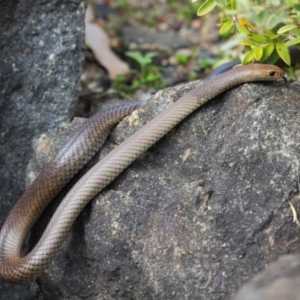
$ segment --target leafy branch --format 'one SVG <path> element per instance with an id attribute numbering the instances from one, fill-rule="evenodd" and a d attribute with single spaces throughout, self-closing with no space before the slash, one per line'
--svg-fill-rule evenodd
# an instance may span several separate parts
<path id="1" fill-rule="evenodd" d="M 264 61 L 270 63 L 274 63 L 279 57 L 288 65 L 292 64 L 288 47 L 292 45 L 300 45 L 300 5 L 298 0 L 258 0 L 254 1 L 248 0 L 205 0 L 200 6 L 197 12 L 197 16 L 204 16 L 216 8 L 220 11 L 219 15 L 220 23 L 220 34 L 236 34 L 241 37 L 238 43 L 245 47 L 245 53 L 242 59 L 242 64 L 246 64 L 252 61 Z M 192 0 L 193 3 L 199 0 Z"/>

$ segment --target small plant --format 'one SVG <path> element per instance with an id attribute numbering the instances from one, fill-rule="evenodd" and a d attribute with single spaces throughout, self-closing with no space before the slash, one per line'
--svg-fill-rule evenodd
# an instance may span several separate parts
<path id="1" fill-rule="evenodd" d="M 300 44 L 300 7 L 299 0 L 258 0 L 254 3 L 250 0 L 205 0 L 200 6 L 197 12 L 197 16 L 202 16 L 207 14 L 215 8 L 219 8 L 220 30 L 220 35 L 236 33 L 242 36 L 238 43 L 245 46 L 245 54 L 242 60 L 243 65 L 253 61 L 266 61 L 273 64 L 279 57 L 288 65 L 292 64 L 289 53 L 288 46 Z M 193 3 L 198 0 L 192 0 Z"/>
<path id="2" fill-rule="evenodd" d="M 177 63 L 185 65 L 186 64 L 187 64 L 190 58 L 190 54 L 188 53 L 179 53 L 175 55 L 175 60 L 176 58 Z"/>
<path id="3" fill-rule="evenodd" d="M 186 21 L 190 21 L 194 19 L 198 8 L 196 4 L 191 3 L 189 4 L 185 5 L 187 6 L 179 7 L 178 15 L 179 13 L 180 18 Z M 178 6 L 177 0 L 171 5 Z"/>
<path id="4" fill-rule="evenodd" d="M 138 51 L 129 51 L 125 54 L 139 64 L 140 70 L 131 69 L 129 73 L 133 75 L 133 78 L 130 84 L 125 84 L 125 76 L 118 76 L 114 79 L 113 88 L 117 90 L 121 91 L 125 93 L 130 93 L 137 89 L 142 85 L 153 88 L 158 89 L 165 87 L 166 83 L 161 73 L 160 72 L 160 68 L 152 64 L 153 57 L 157 56 L 157 52 L 149 52 L 144 55 Z"/>
<path id="5" fill-rule="evenodd" d="M 216 58 L 201 58 L 203 59 L 199 59 L 198 62 L 199 67 L 204 70 L 208 70 L 212 68 L 215 64 L 217 60 Z"/>

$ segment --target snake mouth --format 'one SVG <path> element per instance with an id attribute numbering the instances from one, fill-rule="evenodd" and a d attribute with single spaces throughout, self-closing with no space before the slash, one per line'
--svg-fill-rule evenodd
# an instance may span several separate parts
<path id="1" fill-rule="evenodd" d="M 284 76 L 282 76 L 282 78 L 285 82 L 286 86 L 288 83 L 288 81 L 286 77 Z"/>

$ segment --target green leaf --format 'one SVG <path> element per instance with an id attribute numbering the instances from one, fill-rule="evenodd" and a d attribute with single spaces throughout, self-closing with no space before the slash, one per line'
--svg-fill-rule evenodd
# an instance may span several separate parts
<path id="1" fill-rule="evenodd" d="M 265 46 L 264 51 L 267 55 L 271 55 L 271 54 L 273 51 L 275 47 L 276 46 L 272 43 L 273 44 L 267 44 L 269 45 Z"/>
<path id="2" fill-rule="evenodd" d="M 266 27 L 270 29 L 274 28 L 277 25 L 282 22 L 285 12 L 284 10 L 280 10 L 275 13 L 271 15 L 266 23 Z"/>
<path id="3" fill-rule="evenodd" d="M 245 54 L 245 55 L 242 60 L 242 64 L 244 65 L 249 63 L 253 61 L 254 56 L 253 55 L 253 51 L 251 50 L 249 51 Z"/>
<path id="4" fill-rule="evenodd" d="M 295 4 L 294 7 L 295 10 L 300 12 L 300 4 Z"/>
<path id="5" fill-rule="evenodd" d="M 189 61 L 190 57 L 190 54 L 183 53 L 179 53 L 175 55 L 175 58 L 177 62 L 181 64 L 185 64 Z"/>
<path id="6" fill-rule="evenodd" d="M 158 53 L 154 51 L 149 51 L 151 52 L 147 52 L 145 55 L 145 57 L 150 58 L 152 58 L 158 55 Z"/>
<path id="7" fill-rule="evenodd" d="M 137 62 L 142 66 L 145 66 L 152 63 L 152 58 L 155 56 L 157 56 L 157 53 L 155 52 L 149 52 L 147 53 L 143 56 L 141 52 L 137 51 L 128 51 L 124 54 L 129 57 L 136 61 Z"/>
<path id="8" fill-rule="evenodd" d="M 252 39 L 260 43 L 265 43 L 267 42 L 267 38 L 261 34 L 254 33 L 252 32 L 250 36 L 251 36 Z"/>
<path id="9" fill-rule="evenodd" d="M 239 45 L 240 44 L 247 46 L 255 46 L 255 47 L 259 45 L 259 43 L 250 39 L 243 39 L 239 41 Z"/>
<path id="10" fill-rule="evenodd" d="M 263 54 L 263 50 L 262 46 L 258 46 L 253 49 L 253 53 L 255 60 L 260 61 L 261 58 Z"/>
<path id="11" fill-rule="evenodd" d="M 297 26 L 296 24 L 290 24 L 282 26 L 278 31 L 277 29 L 277 33 L 280 34 L 290 31 L 298 27 Z"/>
<path id="12" fill-rule="evenodd" d="M 140 85 L 140 82 L 136 79 L 134 79 L 131 84 L 130 87 L 130 88 L 132 91 L 138 89 Z"/>
<path id="13" fill-rule="evenodd" d="M 258 13 L 257 18 L 257 22 L 261 25 L 265 23 L 268 17 L 268 12 L 266 10 L 262 10 L 262 11 Z"/>
<path id="14" fill-rule="evenodd" d="M 263 32 L 267 37 L 271 39 L 275 39 L 275 38 L 279 37 L 279 35 L 274 33 L 273 31 L 265 28 L 264 27 Z"/>
<path id="15" fill-rule="evenodd" d="M 281 40 L 276 43 L 276 49 L 278 54 L 283 61 L 284 61 L 289 67 L 291 63 L 291 59 L 290 56 L 289 51 L 284 41 Z"/>
<path id="16" fill-rule="evenodd" d="M 265 61 L 266 60 L 270 57 L 274 50 L 275 46 L 272 42 L 271 44 L 266 45 L 263 49 L 263 55 L 261 59 L 261 61 Z"/>
<path id="17" fill-rule="evenodd" d="M 275 35 L 275 34 L 271 37 L 269 38 L 272 40 L 276 39 L 281 35 Z"/>
<path id="18" fill-rule="evenodd" d="M 146 75 L 144 79 L 146 83 L 149 82 L 155 81 L 156 80 L 160 78 L 160 75 L 158 74 L 152 73 L 150 73 Z"/>
<path id="19" fill-rule="evenodd" d="M 231 20 L 230 20 L 226 22 L 222 24 L 222 25 L 220 29 L 220 34 L 222 34 L 226 33 L 231 30 L 234 24 L 235 23 Z"/>
<path id="20" fill-rule="evenodd" d="M 228 1 L 226 0 L 215 0 L 215 1 L 220 7 L 224 7 L 228 5 Z"/>
<path id="21" fill-rule="evenodd" d="M 141 52 L 137 51 L 128 51 L 124 54 L 127 54 L 125 55 L 133 59 L 139 63 L 143 60 L 143 56 L 142 56 Z"/>
<path id="22" fill-rule="evenodd" d="M 250 31 L 244 26 L 238 23 L 236 25 L 237 30 L 242 33 L 248 35 L 250 34 Z"/>
<path id="23" fill-rule="evenodd" d="M 201 69 L 205 69 L 206 70 L 212 68 L 215 63 L 217 60 L 216 58 L 212 58 L 208 57 L 206 58 L 202 58 L 197 61 L 198 64 Z"/>
<path id="24" fill-rule="evenodd" d="M 206 0 L 199 8 L 197 12 L 197 16 L 202 16 L 208 13 L 216 7 L 217 3 L 213 0 Z"/>
<path id="25" fill-rule="evenodd" d="M 267 62 L 270 64 L 274 64 L 278 61 L 279 57 L 278 53 L 276 52 L 278 51 L 273 51 L 271 55 L 268 57 Z"/>
<path id="26" fill-rule="evenodd" d="M 285 45 L 288 46 L 299 44 L 300 44 L 300 37 L 296 38 L 295 38 L 286 42 Z"/>
<path id="27" fill-rule="evenodd" d="M 294 29 L 292 32 L 292 34 L 296 36 L 300 36 L 300 28 L 296 28 L 298 29 Z"/>

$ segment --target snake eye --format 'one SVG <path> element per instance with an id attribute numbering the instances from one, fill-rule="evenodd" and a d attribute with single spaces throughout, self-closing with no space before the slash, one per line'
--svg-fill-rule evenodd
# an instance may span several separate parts
<path id="1" fill-rule="evenodd" d="M 269 74 L 272 78 L 275 74 L 275 71 L 269 71 Z"/>

